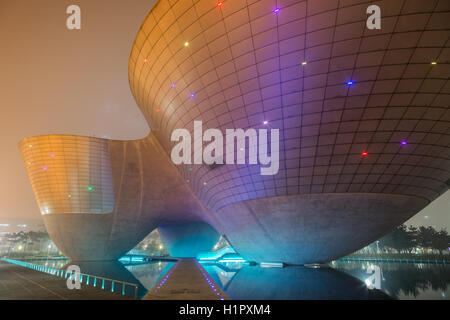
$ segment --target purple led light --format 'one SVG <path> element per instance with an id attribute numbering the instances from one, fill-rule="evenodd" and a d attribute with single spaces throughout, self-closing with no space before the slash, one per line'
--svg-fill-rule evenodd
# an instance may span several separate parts
<path id="1" fill-rule="evenodd" d="M 173 88 L 175 88 L 176 85 L 174 83 L 170 86 Z"/>
<path id="2" fill-rule="evenodd" d="M 407 141 L 406 140 L 402 140 L 401 143 L 401 145 L 406 146 L 407 145 Z"/>
<path id="3" fill-rule="evenodd" d="M 191 93 L 190 96 L 191 99 L 195 98 L 195 94 L 193 93 Z"/>
<path id="4" fill-rule="evenodd" d="M 281 9 L 280 8 L 276 8 L 272 11 L 276 14 L 278 14 L 279 13 Z"/>

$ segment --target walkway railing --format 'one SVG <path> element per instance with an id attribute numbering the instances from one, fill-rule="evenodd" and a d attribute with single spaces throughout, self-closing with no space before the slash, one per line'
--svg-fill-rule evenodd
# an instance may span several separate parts
<path id="1" fill-rule="evenodd" d="M 351 257 L 347 258 L 343 258 L 337 259 L 334 261 L 341 262 L 387 262 L 404 263 L 408 263 L 439 264 L 450 264 L 450 262 L 445 259 L 440 260 L 440 259 L 410 259 L 388 258 L 374 258 L 354 257 Z"/>
<path id="2" fill-rule="evenodd" d="M 124 295 L 130 296 L 136 299 L 138 298 L 138 291 L 139 287 L 137 284 L 119 280 L 112 279 L 104 277 L 91 275 L 80 273 L 80 277 L 79 282 L 82 284 L 89 285 L 95 287 L 101 287 L 102 290 L 106 290 Z M 52 275 L 57 277 L 66 279 L 68 278 L 74 281 L 78 280 L 77 279 L 77 274 L 73 272 L 69 273 L 62 269 L 58 269 L 17 260 L 7 259 L 5 258 L 0 260 L 10 263 L 34 270 Z"/>

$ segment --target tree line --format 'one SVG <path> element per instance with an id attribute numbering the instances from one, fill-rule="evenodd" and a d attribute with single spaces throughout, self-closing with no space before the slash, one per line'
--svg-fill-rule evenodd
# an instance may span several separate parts
<path id="1" fill-rule="evenodd" d="M 403 224 L 394 229 L 395 230 L 377 241 L 380 249 L 383 248 L 386 250 L 394 249 L 400 252 L 410 252 L 416 248 L 430 249 L 437 250 L 441 254 L 445 251 L 447 251 L 450 246 L 450 236 L 445 229 L 439 231 L 430 226 L 427 227 L 423 226 L 418 227 L 408 226 Z M 376 241 L 375 243 L 370 246 L 376 246 Z"/>

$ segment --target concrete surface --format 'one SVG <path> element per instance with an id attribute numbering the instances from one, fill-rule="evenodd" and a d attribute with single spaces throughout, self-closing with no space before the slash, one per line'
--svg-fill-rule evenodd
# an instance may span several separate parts
<path id="1" fill-rule="evenodd" d="M 215 214 L 220 223 L 216 228 L 226 234 L 228 239 L 235 250 L 249 261 L 266 262 L 283 262 L 289 264 L 324 263 L 352 252 L 374 241 L 405 221 L 413 214 L 425 206 L 429 201 L 418 197 L 382 194 L 346 193 L 344 194 L 320 194 L 297 196 L 286 196 L 251 200 L 244 202 L 236 203 L 224 208 Z"/>

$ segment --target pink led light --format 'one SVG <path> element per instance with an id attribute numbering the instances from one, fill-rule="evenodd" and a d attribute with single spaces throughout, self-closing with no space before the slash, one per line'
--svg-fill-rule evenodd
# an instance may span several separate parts
<path id="1" fill-rule="evenodd" d="M 47 171 L 48 168 L 47 167 L 43 167 L 43 171 Z"/>
<path id="2" fill-rule="evenodd" d="M 264 121 L 263 124 L 266 125 L 268 124 L 268 121 Z"/>

